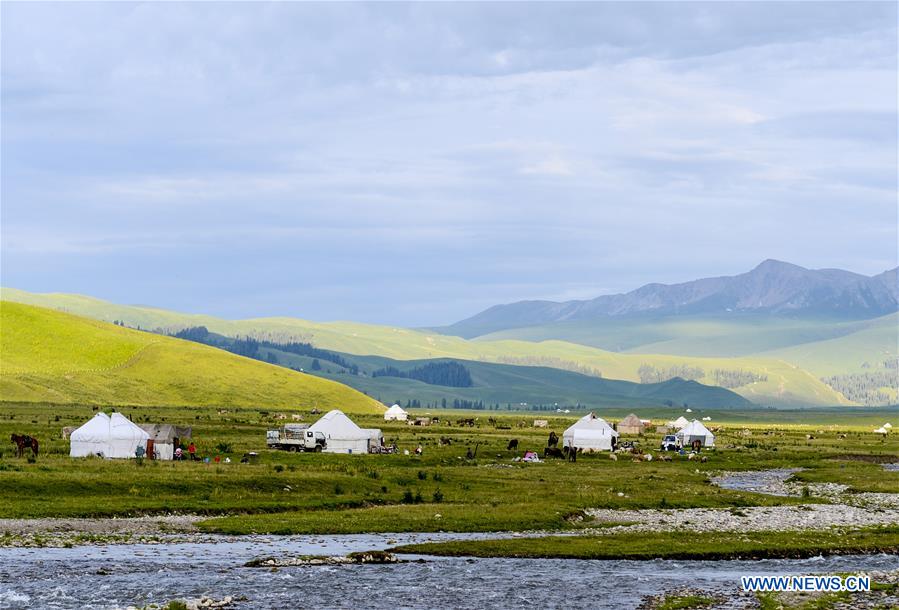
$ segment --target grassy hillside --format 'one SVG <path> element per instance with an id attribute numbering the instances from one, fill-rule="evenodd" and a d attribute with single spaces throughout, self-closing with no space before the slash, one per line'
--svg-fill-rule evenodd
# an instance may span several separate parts
<path id="1" fill-rule="evenodd" d="M 151 308 L 120 306 L 93 299 L 70 295 L 37 295 L 3 288 L 3 298 L 40 304 L 108 321 L 119 320 L 134 326 L 177 329 L 189 326 L 203 325 L 213 332 L 229 336 L 250 335 L 277 340 L 301 340 L 326 349 L 360 355 L 377 355 L 403 360 L 438 358 L 453 358 L 510 364 L 539 365 L 565 369 L 586 368 L 601 372 L 604 378 L 639 381 L 638 369 L 644 364 L 665 368 L 676 366 L 700 367 L 709 374 L 715 369 L 751 371 L 768 378 L 733 390 L 755 403 L 778 405 L 849 405 L 850 401 L 820 381 L 819 376 L 777 357 L 698 357 L 679 355 L 618 353 L 564 341 L 480 340 L 475 341 L 423 331 L 348 322 L 317 323 L 295 318 L 268 318 L 231 321 L 205 316 L 181 314 Z M 714 383 L 708 375 L 700 382 L 709 384 Z"/>
<path id="2" fill-rule="evenodd" d="M 263 347 L 256 357 L 346 384 L 380 400 L 405 404 L 409 400 L 418 400 L 423 405 L 453 404 L 454 400 L 477 402 L 503 407 L 526 408 L 522 403 L 531 406 L 579 406 L 583 408 L 639 407 L 688 404 L 695 407 L 735 408 L 752 406 L 746 399 L 726 389 L 678 379 L 646 384 L 610 379 L 549 367 L 512 365 L 450 359 L 398 360 L 375 356 L 360 356 L 332 351 L 345 366 L 323 359 L 319 361 L 319 370 L 313 370 L 314 357 Z M 458 363 L 470 373 L 472 385 L 468 387 L 454 387 L 395 376 L 372 376 L 376 371 L 388 367 L 405 372 L 424 366 L 447 362 Z M 210 335 L 209 340 L 226 350 L 234 340 L 219 335 Z M 357 366 L 359 374 L 354 374 L 347 366 Z"/>
<path id="3" fill-rule="evenodd" d="M 842 374 L 848 372 L 861 372 L 882 367 L 884 361 L 896 359 L 899 354 L 899 313 L 860 323 L 856 332 L 840 337 L 761 353 L 760 356 L 776 358 L 788 361 L 821 376 Z"/>
<path id="4" fill-rule="evenodd" d="M 0 399 L 9 402 L 42 402 L 83 404 L 256 406 L 262 408 L 340 408 L 349 412 L 376 413 L 383 409 L 375 401 L 352 389 L 337 383 L 240 357 L 212 348 L 172 338 L 154 335 L 47 309 L 0 300 Z"/>

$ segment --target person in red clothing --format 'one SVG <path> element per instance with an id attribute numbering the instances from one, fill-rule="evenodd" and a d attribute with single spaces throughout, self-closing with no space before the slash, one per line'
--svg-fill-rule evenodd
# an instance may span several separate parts
<path id="1" fill-rule="evenodd" d="M 196 447 L 192 441 L 191 442 L 188 448 L 188 452 L 192 461 L 196 461 Z"/>

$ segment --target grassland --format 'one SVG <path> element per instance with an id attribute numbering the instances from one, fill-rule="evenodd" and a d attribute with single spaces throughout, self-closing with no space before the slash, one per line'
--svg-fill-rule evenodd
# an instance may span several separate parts
<path id="1" fill-rule="evenodd" d="M 107 321 L 122 320 L 129 325 L 145 328 L 180 328 L 203 325 L 213 332 L 229 336 L 251 336 L 308 341 L 321 348 L 360 355 L 376 355 L 403 360 L 447 358 L 518 364 L 545 365 L 563 368 L 569 364 L 600 371 L 605 378 L 639 381 L 638 370 L 643 363 L 666 368 L 677 365 L 700 367 L 707 371 L 718 368 L 750 371 L 766 376 L 766 380 L 753 383 L 736 389 L 737 393 L 758 404 L 787 405 L 851 405 L 845 397 L 820 381 L 819 376 L 778 357 L 747 356 L 733 357 L 701 357 L 669 354 L 619 353 L 565 341 L 479 340 L 475 341 L 423 331 L 348 322 L 317 323 L 295 318 L 271 318 L 230 321 L 207 316 L 183 314 L 150 308 L 122 306 L 75 295 L 37 295 L 3 288 L 3 298 L 48 306 Z"/>
<path id="2" fill-rule="evenodd" d="M 0 375 L 0 397 L 1 401 L 109 405 L 248 406 L 263 404 L 282 409 L 339 407 L 349 412 L 381 413 L 382 408 L 377 402 L 341 384 L 241 357 L 216 349 L 172 338 L 150 334 L 43 308 L 3 301 L 0 305 L 0 354 L 3 360 Z"/>
<path id="3" fill-rule="evenodd" d="M 68 442 L 60 438 L 61 427 L 81 423 L 93 415 L 92 407 L 5 404 L 0 422 L 0 438 L 17 431 L 39 437 L 43 451 L 34 463 L 12 457 L 12 444 L 5 444 L 0 462 L 0 518 L 127 516 L 176 512 L 211 516 L 200 526 L 209 532 L 290 534 L 421 531 L 571 530 L 583 527 L 582 511 L 589 508 L 727 507 L 791 504 L 810 500 L 725 490 L 709 484 L 712 471 L 802 466 L 809 480 L 843 482 L 854 490 L 899 492 L 899 473 L 885 472 L 877 462 L 899 454 L 899 437 L 880 438 L 850 415 L 834 416 L 831 424 L 773 424 L 763 421 L 727 424 L 718 433 L 719 450 L 710 453 L 708 463 L 611 461 L 605 455 L 583 456 L 575 463 L 552 460 L 532 465 L 511 462 L 525 449 L 542 449 L 548 430 L 530 427 L 533 414 L 483 414 L 474 429 L 445 423 L 471 413 L 441 412 L 444 422 L 428 429 L 383 421 L 373 414 L 354 417 L 361 426 L 382 428 L 386 438 L 409 450 L 421 443 L 424 455 L 364 455 L 297 454 L 264 450 L 264 430 L 280 423 L 279 412 L 245 408 L 222 410 L 213 408 L 133 407 L 123 411 L 135 421 L 160 421 L 192 425 L 200 455 L 232 459 L 231 463 L 105 461 L 68 458 Z M 575 419 L 550 417 L 550 428 L 560 432 Z M 249 451 L 260 451 L 259 463 L 239 464 L 239 457 Z M 510 437 L 520 440 L 517 453 L 505 450 Z M 641 439 L 651 450 L 660 439 L 657 434 Z M 478 448 L 476 459 L 465 459 L 466 450 Z M 485 421 L 488 416 L 499 417 L 495 426 Z M 751 429 L 753 436 L 743 437 L 742 429 Z M 453 441 L 442 446 L 440 437 Z"/>

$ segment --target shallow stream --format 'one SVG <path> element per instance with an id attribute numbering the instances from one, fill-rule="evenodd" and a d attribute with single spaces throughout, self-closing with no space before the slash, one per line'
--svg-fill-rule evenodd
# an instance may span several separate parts
<path id="1" fill-rule="evenodd" d="M 406 534 L 402 535 L 372 535 L 224 538 L 221 542 L 154 545 L 130 544 L 65 548 L 0 548 L 0 608 L 116 608 L 207 595 L 219 599 L 227 595 L 247 597 L 233 607 L 249 609 L 310 607 L 351 608 L 374 606 L 389 608 L 485 608 L 583 607 L 624 609 L 636 607 L 644 597 L 685 585 L 735 594 L 740 575 L 840 572 L 899 569 L 899 557 L 886 555 L 819 558 L 800 560 L 729 561 L 619 561 L 428 558 L 424 561 L 383 565 L 354 565 L 331 567 L 243 568 L 248 560 L 261 557 L 308 554 L 343 554 L 357 550 L 382 549 L 397 544 L 488 536 L 445 534 Z"/>

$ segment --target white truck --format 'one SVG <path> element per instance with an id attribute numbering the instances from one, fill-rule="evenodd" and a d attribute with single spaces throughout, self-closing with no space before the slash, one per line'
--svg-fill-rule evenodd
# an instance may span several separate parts
<path id="1" fill-rule="evenodd" d="M 269 448 L 298 452 L 321 452 L 326 446 L 326 439 L 323 433 L 316 431 L 309 430 L 309 424 L 288 424 L 274 430 L 268 430 L 266 434 L 266 443 Z"/>

